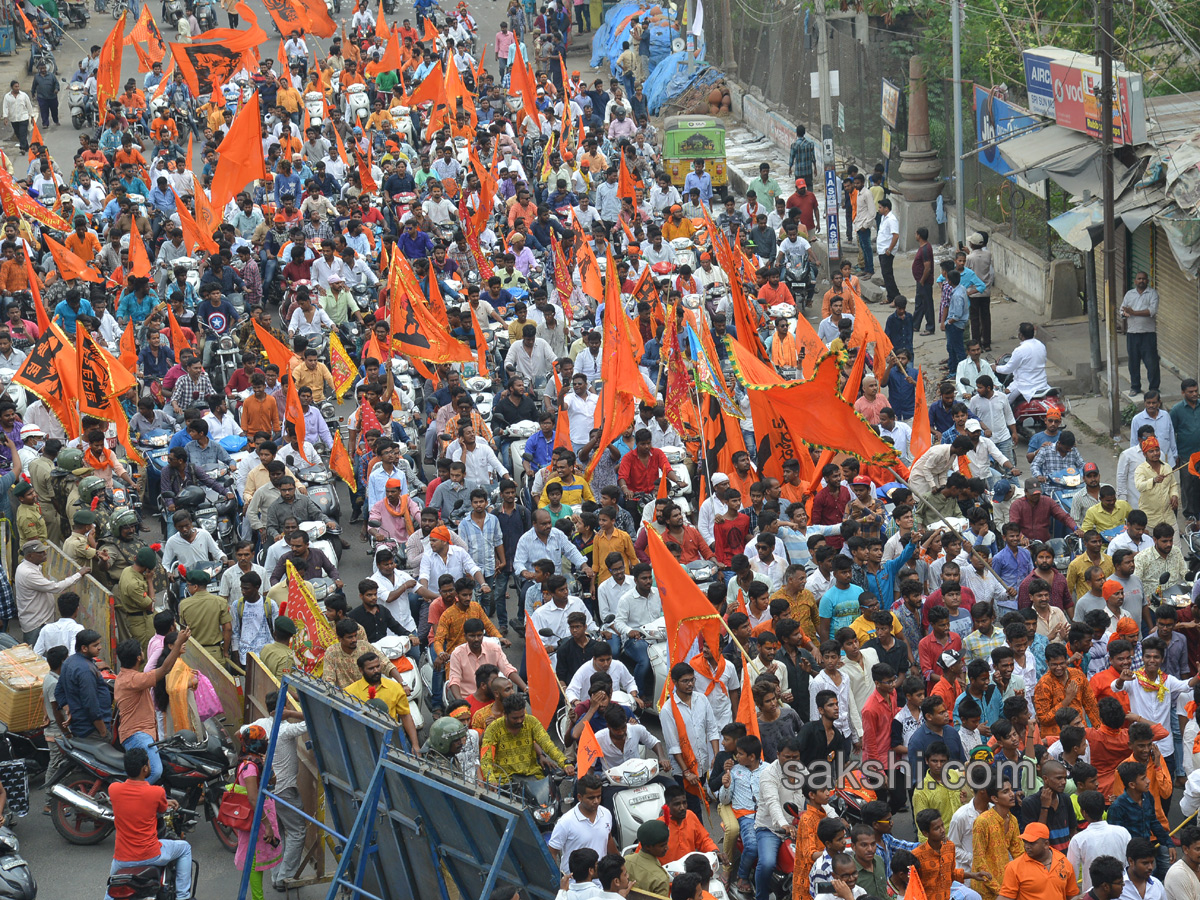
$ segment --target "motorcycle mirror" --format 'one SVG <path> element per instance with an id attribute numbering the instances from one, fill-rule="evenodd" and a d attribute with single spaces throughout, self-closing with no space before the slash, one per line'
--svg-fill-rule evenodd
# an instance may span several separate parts
<path id="1" fill-rule="evenodd" d="M 375 528 L 381 527 L 382 523 L 381 519 L 368 519 L 368 526 Z"/>
<path id="2" fill-rule="evenodd" d="M 785 812 L 790 816 L 794 818 L 798 818 L 800 814 L 800 811 L 795 803 L 785 803 L 783 806 Z"/>
<path id="3" fill-rule="evenodd" d="M 610 614 L 604 618 L 602 624 L 606 625 L 610 624 L 615 621 L 615 614 Z"/>
<path id="4" fill-rule="evenodd" d="M 966 377 L 960 379 L 960 383 L 965 386 L 969 388 L 971 387 L 970 381 Z"/>
<path id="5" fill-rule="evenodd" d="M 1165 572 L 1160 575 L 1159 582 L 1160 586 L 1164 586 L 1170 582 L 1171 578 L 1169 572 Z"/>
<path id="6" fill-rule="evenodd" d="M 543 637 L 554 637 L 554 633 L 552 629 L 548 628 L 539 629 L 538 634 Z"/>

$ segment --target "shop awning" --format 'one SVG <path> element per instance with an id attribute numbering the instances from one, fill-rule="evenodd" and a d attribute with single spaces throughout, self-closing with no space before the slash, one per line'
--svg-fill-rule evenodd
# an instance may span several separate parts
<path id="1" fill-rule="evenodd" d="M 1013 169 L 1031 182 L 1049 178 L 1074 196 L 1082 197 L 1087 193 L 1100 197 L 1103 189 L 1101 152 L 1102 148 L 1099 141 L 1085 134 L 1055 125 L 1050 125 L 1036 132 L 1016 137 L 999 144 L 1000 154 Z M 1114 158 L 1114 176 L 1118 195 L 1133 174 L 1133 170 Z"/>

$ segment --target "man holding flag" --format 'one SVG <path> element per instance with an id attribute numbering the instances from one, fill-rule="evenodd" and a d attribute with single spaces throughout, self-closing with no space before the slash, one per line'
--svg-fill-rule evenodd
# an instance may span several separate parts
<path id="1" fill-rule="evenodd" d="M 670 671 L 672 690 L 660 713 L 660 721 L 668 754 L 671 760 L 671 771 L 676 781 L 687 793 L 687 807 L 701 817 L 708 803 L 704 795 L 704 786 L 710 767 L 717 754 L 720 731 L 707 696 L 697 692 L 695 671 L 689 663 L 681 662 L 675 664 Z"/>

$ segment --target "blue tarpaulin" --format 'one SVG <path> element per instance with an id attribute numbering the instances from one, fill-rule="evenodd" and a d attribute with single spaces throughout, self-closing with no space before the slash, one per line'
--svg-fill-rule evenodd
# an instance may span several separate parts
<path id="1" fill-rule="evenodd" d="M 599 67 L 602 61 L 607 61 L 613 71 L 617 70 L 617 59 L 622 51 L 622 43 L 630 39 L 632 20 L 625 22 L 631 15 L 644 11 L 637 2 L 625 2 L 613 7 L 604 15 L 604 21 L 593 37 L 591 64 L 593 68 Z M 671 43 L 673 38 L 678 36 L 678 32 L 659 23 L 651 24 L 650 35 L 650 66 L 652 70 L 671 53 Z M 623 24 L 618 32 L 616 27 Z"/>
<path id="2" fill-rule="evenodd" d="M 693 68 L 687 64 L 694 58 L 688 51 L 680 51 L 669 54 L 653 69 L 643 86 L 651 114 L 658 114 L 664 105 L 690 88 L 696 86 L 703 87 L 715 84 L 723 80 L 724 76 L 720 71 L 701 62 Z M 703 57 L 703 48 L 701 48 L 701 60 Z"/>

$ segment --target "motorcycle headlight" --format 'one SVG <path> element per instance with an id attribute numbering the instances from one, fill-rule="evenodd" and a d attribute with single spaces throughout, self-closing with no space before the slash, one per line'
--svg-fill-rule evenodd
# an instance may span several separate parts
<path id="1" fill-rule="evenodd" d="M 223 350 L 230 350 L 233 346 L 233 342 L 232 338 L 228 337 L 222 337 L 220 343 L 220 348 Z"/>

